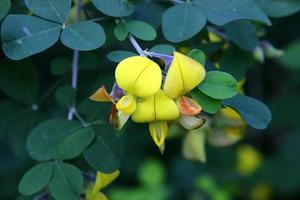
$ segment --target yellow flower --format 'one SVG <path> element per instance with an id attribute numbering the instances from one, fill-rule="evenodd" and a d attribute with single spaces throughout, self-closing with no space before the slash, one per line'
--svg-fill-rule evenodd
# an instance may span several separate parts
<path id="1" fill-rule="evenodd" d="M 137 100 L 137 106 L 135 112 L 131 116 L 133 121 L 140 123 L 144 123 L 149 122 L 149 130 L 152 137 L 155 143 L 160 149 L 163 148 L 165 138 L 166 138 L 168 126 L 167 128 L 167 121 L 171 121 L 177 119 L 179 116 L 179 111 L 175 102 L 171 99 L 166 96 L 162 90 L 160 90 L 155 94 L 147 98 Z"/>
<path id="2" fill-rule="evenodd" d="M 126 114 L 130 114 L 134 112 L 136 107 L 136 97 L 146 98 L 153 95 L 160 89 L 162 80 L 162 75 L 161 70 L 158 64 L 151 60 L 145 57 L 139 56 L 134 56 L 125 59 L 119 63 L 115 71 L 115 75 L 116 81 L 118 85 L 127 95 L 122 97 L 117 103 L 117 109 L 121 111 Z"/>
<path id="3" fill-rule="evenodd" d="M 262 157 L 261 155 L 256 149 L 249 145 L 241 145 L 237 150 L 237 169 L 241 174 L 246 175 L 244 176 L 250 175 L 258 169 L 262 164 Z"/>
<path id="4" fill-rule="evenodd" d="M 176 99 L 182 96 L 193 89 L 203 81 L 205 77 L 206 73 L 204 68 L 201 64 L 194 60 L 190 58 L 189 57 L 177 52 L 174 52 L 174 57 L 170 67 L 167 74 L 163 89 L 166 95 L 172 99 Z"/>
<path id="5" fill-rule="evenodd" d="M 101 172 L 97 172 L 96 179 L 92 188 L 90 189 L 92 190 L 88 190 L 85 196 L 85 200 L 107 200 L 107 197 L 101 191 L 101 189 L 105 188 L 108 185 L 113 181 L 119 176 L 120 172 L 118 170 L 110 174 L 106 174 Z"/>

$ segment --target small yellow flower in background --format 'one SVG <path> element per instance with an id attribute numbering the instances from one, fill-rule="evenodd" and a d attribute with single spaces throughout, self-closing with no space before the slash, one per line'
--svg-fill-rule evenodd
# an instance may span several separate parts
<path id="1" fill-rule="evenodd" d="M 186 93 L 190 91 L 200 84 L 204 79 L 206 74 L 204 67 L 201 64 L 194 60 L 190 58 L 189 57 L 177 52 L 174 52 L 174 57 L 171 65 L 167 73 L 166 79 L 164 83 L 163 89 L 166 95 L 172 99 L 176 99 L 182 96 Z"/>
<path id="2" fill-rule="evenodd" d="M 145 57 L 139 56 L 134 56 L 125 59 L 119 63 L 115 71 L 115 76 L 117 84 L 127 95 L 123 96 L 117 103 L 117 109 L 125 113 L 126 114 L 130 114 L 134 112 L 136 107 L 136 97 L 145 98 L 153 95 L 160 89 L 162 80 L 162 75 L 161 70 L 158 64 L 151 60 Z"/>
<path id="3" fill-rule="evenodd" d="M 272 192 L 272 188 L 268 185 L 264 183 L 260 183 L 258 184 L 252 189 L 251 194 L 251 199 L 254 200 L 267 200 L 271 199 Z"/>
<path id="4" fill-rule="evenodd" d="M 106 196 L 100 191 L 112 182 L 119 176 L 120 172 L 118 170 L 110 174 L 106 174 L 101 172 L 97 172 L 96 179 L 93 185 L 90 190 L 87 191 L 85 196 L 85 200 L 108 200 Z"/>
<path id="5" fill-rule="evenodd" d="M 250 175 L 258 169 L 262 164 L 262 157 L 261 155 L 256 149 L 249 145 L 242 145 L 238 147 L 237 152 L 237 169 L 239 173 L 246 176 Z"/>

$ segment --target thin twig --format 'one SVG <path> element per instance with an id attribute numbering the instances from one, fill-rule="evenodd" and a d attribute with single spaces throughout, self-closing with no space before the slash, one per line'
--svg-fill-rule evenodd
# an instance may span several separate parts
<path id="1" fill-rule="evenodd" d="M 75 91 L 77 90 L 78 76 L 78 72 L 79 56 L 79 52 L 78 50 L 74 50 L 73 54 L 72 65 L 72 80 L 71 85 L 72 83 L 72 87 Z M 81 15 L 82 4 L 81 0 L 78 0 L 77 6 L 76 21 L 80 21 Z M 68 116 L 68 120 L 72 120 L 74 116 L 76 110 L 75 105 L 69 109 Z"/>
<path id="2" fill-rule="evenodd" d="M 132 35 L 129 35 L 129 39 L 131 43 L 134 47 L 138 53 L 139 55 L 144 56 L 145 54 L 145 52 L 143 50 Z"/>

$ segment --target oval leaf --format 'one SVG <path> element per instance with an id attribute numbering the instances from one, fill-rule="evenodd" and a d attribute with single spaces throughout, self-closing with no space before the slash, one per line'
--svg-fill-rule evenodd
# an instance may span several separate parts
<path id="1" fill-rule="evenodd" d="M 271 25 L 271 22 L 261 9 L 251 0 L 199 0 L 195 0 L 195 5 L 201 9 L 197 12 L 204 12 L 208 20 L 212 23 L 216 25 L 221 26 L 233 21 L 243 19 L 254 20 L 262 22 L 268 25 Z"/>
<path id="2" fill-rule="evenodd" d="M 150 25 L 144 22 L 135 20 L 127 20 L 125 23 L 126 26 L 129 32 L 134 36 L 142 40 L 149 41 L 153 40 L 155 39 L 157 35 L 155 29 Z"/>
<path id="3" fill-rule="evenodd" d="M 30 155 L 33 159 L 42 161 L 46 160 L 55 159 L 70 159 L 75 157 L 82 153 L 92 141 L 94 137 L 94 132 L 91 127 L 83 128 L 80 123 L 63 119 L 53 119 L 44 122 L 40 124 L 35 128 L 31 132 L 28 138 L 27 143 L 27 149 Z"/>
<path id="4" fill-rule="evenodd" d="M 53 173 L 53 163 L 49 162 L 39 164 L 35 166 L 28 171 L 26 173 L 22 178 L 19 184 L 19 185 L 18 189 L 20 193 L 27 196 L 27 195 L 31 195 L 38 192 L 44 188 L 47 185 L 51 178 Z"/>
<path id="5" fill-rule="evenodd" d="M 192 98 L 198 102 L 201 107 L 202 107 L 205 112 L 212 114 L 214 114 L 222 108 L 221 100 L 214 99 L 208 96 L 203 93 L 197 88 L 193 90 L 191 94 Z"/>
<path id="6" fill-rule="evenodd" d="M 133 13 L 134 11 L 134 6 L 130 3 L 128 1 L 120 0 L 92 0 L 92 2 L 98 10 L 107 15 L 115 17 L 122 17 L 127 16 Z"/>
<path id="7" fill-rule="evenodd" d="M 219 71 L 211 71 L 207 73 L 205 78 L 203 82 L 198 86 L 199 90 L 201 91 L 208 96 L 213 98 L 216 99 L 227 99 L 232 97 L 236 95 L 237 93 L 237 82 L 234 77 L 227 73 Z"/>
<path id="8" fill-rule="evenodd" d="M 116 27 L 114 29 L 114 34 L 119 41 L 122 41 L 126 39 L 128 35 L 128 30 L 125 24 L 123 23 L 118 23 Z"/>
<path id="9" fill-rule="evenodd" d="M 11 4 L 10 0 L 0 0 L 0 6 L 1 4 L 0 9 L 0 20 L 7 14 L 10 8 Z"/>
<path id="10" fill-rule="evenodd" d="M 59 87 L 55 93 L 55 98 L 59 105 L 63 106 L 61 107 L 69 108 L 74 105 L 75 99 L 75 90 L 70 86 L 72 85 L 67 85 Z"/>
<path id="11" fill-rule="evenodd" d="M 42 0 L 44 1 L 38 0 L 25 0 L 25 3 L 29 10 L 30 10 L 35 14 L 41 17 L 62 23 L 65 22 L 66 19 L 71 9 L 72 0 Z"/>
<path id="12" fill-rule="evenodd" d="M 68 26 L 62 31 L 61 38 L 62 43 L 66 46 L 74 50 L 87 51 L 96 49 L 100 47 L 104 44 L 106 39 L 104 30 L 103 29 L 100 25 L 94 22 L 88 21 L 84 22 L 78 22 L 69 26 Z"/>
<path id="13" fill-rule="evenodd" d="M 54 172 L 52 180 L 50 182 L 50 192 L 53 197 L 57 200 L 80 200 L 80 194 L 83 184 L 83 177 L 81 172 L 79 169 L 72 165 L 64 163 L 60 163 L 56 162 L 54 168 Z"/>
<path id="14" fill-rule="evenodd" d="M 97 137 L 93 144 L 84 152 L 84 156 L 86 160 L 95 170 L 100 171 L 106 173 L 111 173 L 120 168 L 123 153 L 125 145 L 125 138 L 124 134 L 120 136 L 116 135 L 116 130 L 109 125 L 103 125 L 99 126 L 94 127 L 97 132 Z M 122 134 L 121 132 L 117 134 Z"/>
<path id="15" fill-rule="evenodd" d="M 195 7 L 187 3 L 183 3 L 185 4 L 180 4 L 172 7 L 166 11 L 163 15 L 162 22 L 162 26 L 163 32 L 166 38 L 167 39 L 172 42 L 180 42 L 189 39 L 194 36 L 203 29 L 206 23 L 206 18 L 202 12 L 198 9 Z"/>
<path id="16" fill-rule="evenodd" d="M 1 37 L 3 46 L 3 50 L 7 57 L 14 60 L 19 60 L 37 53 L 41 52 L 50 47 L 57 42 L 60 33 L 61 25 L 43 20 L 36 17 L 24 15 L 8 15 L 3 22 L 1 32 Z"/>
<path id="17" fill-rule="evenodd" d="M 271 112 L 268 107 L 261 102 L 251 97 L 240 95 L 236 95 L 235 97 L 223 101 L 223 104 L 232 108 L 237 111 L 248 124 L 254 128 L 259 129 L 263 129 L 267 128 L 267 127 L 270 122 L 272 117 Z"/>
<path id="18" fill-rule="evenodd" d="M 108 54 L 107 55 L 108 60 L 110 60 L 110 61 L 118 63 L 127 58 L 133 56 L 137 56 L 137 54 L 129 51 L 125 51 L 119 50 L 121 51 L 115 51 L 111 52 Z"/>

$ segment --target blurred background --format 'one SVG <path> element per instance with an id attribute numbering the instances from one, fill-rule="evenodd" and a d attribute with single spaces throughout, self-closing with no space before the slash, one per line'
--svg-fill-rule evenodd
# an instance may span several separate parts
<path id="1" fill-rule="evenodd" d="M 190 161 L 184 157 L 193 157 L 193 149 L 185 150 L 185 145 L 193 146 L 193 138 L 188 138 L 186 133 L 180 127 L 174 126 L 167 141 L 165 154 L 161 155 L 152 142 L 146 126 L 133 124 L 129 124 L 127 138 L 127 144 L 123 159 L 120 177 L 105 192 L 111 200 L 192 200 L 211 199 L 215 200 L 242 199 L 264 200 L 273 199 L 300 199 L 300 144 L 300 22 L 300 13 L 288 17 L 277 19 L 272 19 L 273 25 L 265 30 L 265 34 L 263 38 L 285 52 L 281 58 L 275 59 L 266 59 L 264 63 L 255 62 L 251 55 L 248 60 L 240 59 L 239 55 L 234 53 L 235 46 L 228 47 L 234 52 L 220 59 L 229 65 L 238 65 L 247 70 L 246 78 L 236 75 L 237 80 L 244 81 L 243 89 L 246 94 L 262 101 L 270 107 L 274 118 L 267 130 L 258 131 L 241 124 L 234 126 L 212 129 L 211 136 L 205 141 L 206 162 Z M 26 138 L 32 128 L 47 116 L 64 116 L 66 111 L 61 109 L 56 103 L 52 92 L 58 84 L 69 82 L 70 76 L 57 77 L 53 65 L 60 63 L 69 64 L 72 51 L 57 44 L 47 51 L 20 62 L 9 61 L 0 51 L 0 192 L 0 200 L 18 199 L 17 185 L 21 177 L 35 162 L 29 158 L 25 146 Z M 112 75 L 115 64 L 106 60 L 106 53 L 113 49 L 132 49 L 129 43 L 115 44 L 115 38 L 109 38 L 108 44 L 101 50 L 86 54 L 82 54 L 81 61 L 82 70 L 79 79 L 80 95 L 78 95 L 81 100 L 86 99 L 99 84 L 100 80 Z M 39 85 L 37 89 L 39 98 L 39 112 L 34 112 L 35 108 L 30 105 L 23 104 L 10 100 L 6 92 L 15 82 L 6 80 L 11 70 L 18 70 L 22 68 L 27 70 L 20 72 L 19 77 L 13 77 L 14 81 L 22 80 L 22 73 L 37 73 Z M 198 45 L 192 41 L 176 46 L 179 51 L 185 52 L 187 48 L 202 48 L 207 52 L 211 60 L 215 59 L 215 51 L 210 52 L 206 46 Z M 217 119 L 230 118 L 238 121 L 234 114 L 225 111 L 218 115 Z M 81 166 L 88 165 L 80 158 L 73 161 Z M 153 46 L 153 43 L 141 43 L 145 48 Z M 223 136 L 230 132 L 234 132 L 232 137 Z M 161 36 L 159 41 L 154 42 L 165 42 Z M 105 25 L 109 29 L 110 25 L 108 21 Z M 204 160 L 203 156 L 195 160 Z M 236 74 L 240 74 L 237 68 Z"/>

